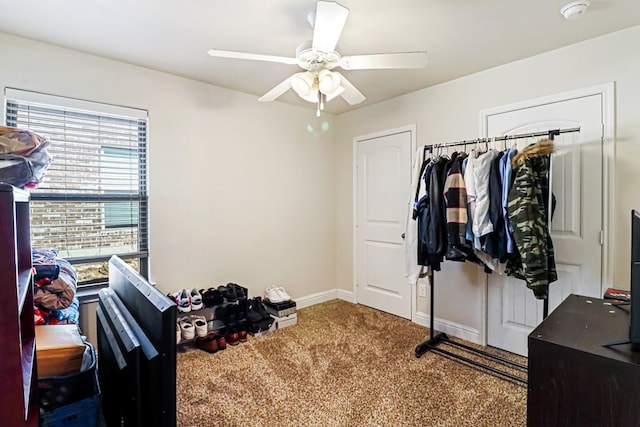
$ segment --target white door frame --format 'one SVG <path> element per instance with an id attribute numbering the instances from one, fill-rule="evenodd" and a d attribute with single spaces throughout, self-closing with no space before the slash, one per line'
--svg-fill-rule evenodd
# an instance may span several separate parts
<path id="1" fill-rule="evenodd" d="M 532 108 L 543 105 L 596 95 L 601 95 L 602 99 L 603 145 L 603 172 L 602 183 L 603 187 L 602 216 L 604 235 L 602 269 L 602 290 L 613 286 L 613 271 L 611 267 L 613 262 L 615 249 L 613 219 L 614 215 L 609 215 L 609 209 L 614 206 L 614 191 L 615 133 L 615 82 L 602 84 L 528 100 L 483 110 L 480 111 L 480 135 L 487 137 L 494 135 L 487 135 L 488 120 L 490 116 L 505 113 L 516 110 Z M 487 345 L 488 315 L 487 311 L 488 297 L 488 276 L 486 276 L 481 299 L 481 314 L 482 320 L 479 338 L 482 345 Z"/>
<path id="2" fill-rule="evenodd" d="M 352 245 L 353 249 L 352 258 L 353 269 L 352 282 L 352 286 L 354 297 L 354 302 L 359 304 L 358 297 L 357 287 L 358 269 L 358 240 L 357 217 L 357 156 L 357 149 L 358 143 L 368 140 L 406 132 L 410 132 L 411 138 L 411 164 L 407 167 L 411 168 L 415 160 L 416 144 L 416 125 L 414 124 L 371 133 L 359 136 L 353 138 L 352 145 L 352 157 L 353 161 L 352 168 Z M 411 284 L 411 320 L 413 321 L 417 310 L 416 291 L 416 284 Z M 408 201 L 410 188 L 408 188 L 406 196 Z"/>

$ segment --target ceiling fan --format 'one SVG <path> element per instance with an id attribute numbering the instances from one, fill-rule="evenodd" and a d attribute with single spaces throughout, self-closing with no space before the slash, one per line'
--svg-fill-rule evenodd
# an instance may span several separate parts
<path id="1" fill-rule="evenodd" d="M 317 115 L 324 107 L 324 103 L 340 95 L 351 106 L 366 100 L 365 96 L 340 73 L 332 70 L 337 67 L 347 70 L 372 69 L 403 69 L 424 68 L 427 63 L 427 55 L 425 51 L 394 53 L 344 56 L 334 50 L 346 22 L 349 10 L 336 2 L 319 0 L 314 15 L 310 15 L 309 20 L 313 27 L 313 40 L 301 44 L 296 51 L 296 58 L 211 49 L 207 53 L 213 57 L 254 60 L 296 65 L 305 70 L 294 74 L 280 83 L 260 98 L 259 101 L 266 102 L 273 101 L 292 88 L 302 99 L 317 104 Z"/>

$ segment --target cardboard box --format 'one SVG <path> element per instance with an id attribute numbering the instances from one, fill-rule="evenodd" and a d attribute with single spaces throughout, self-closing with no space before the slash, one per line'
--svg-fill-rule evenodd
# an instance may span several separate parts
<path id="1" fill-rule="evenodd" d="M 68 375 L 80 371 L 84 352 L 86 348 L 86 344 L 81 336 L 77 325 L 39 325 L 35 327 L 36 343 L 36 353 L 38 377 L 44 377 Z"/>
<path id="2" fill-rule="evenodd" d="M 281 329 L 290 326 L 296 325 L 297 323 L 297 313 L 294 313 L 287 316 L 279 317 L 272 315 L 270 316 L 275 319 L 274 320 L 274 326 L 275 324 L 277 329 Z"/>

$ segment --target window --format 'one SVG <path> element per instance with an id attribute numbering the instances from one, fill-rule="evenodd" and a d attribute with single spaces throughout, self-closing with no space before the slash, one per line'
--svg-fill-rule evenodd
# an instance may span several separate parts
<path id="1" fill-rule="evenodd" d="M 131 194 L 135 192 L 139 184 L 139 180 L 129 180 L 122 182 L 119 178 L 122 172 L 128 170 L 138 170 L 138 157 L 137 152 L 127 148 L 109 146 L 103 148 L 102 155 L 103 164 L 101 170 L 101 177 L 105 192 L 113 194 L 120 192 Z M 105 203 L 104 207 L 105 223 L 106 228 L 130 227 L 138 223 L 139 204 L 135 201 L 113 201 Z"/>
<path id="2" fill-rule="evenodd" d="M 50 139 L 49 152 L 53 159 L 44 181 L 31 191 L 32 248 L 57 248 L 58 255 L 70 261 L 78 271 L 78 284 L 103 283 L 108 276 L 108 259 L 115 254 L 126 260 L 147 278 L 148 266 L 147 130 L 147 115 L 146 111 L 48 95 L 13 89 L 6 89 L 6 125 L 28 129 Z"/>

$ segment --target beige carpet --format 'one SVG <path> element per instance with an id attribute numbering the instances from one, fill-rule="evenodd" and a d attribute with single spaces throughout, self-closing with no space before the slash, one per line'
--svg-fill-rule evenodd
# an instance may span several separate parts
<path id="1" fill-rule="evenodd" d="M 419 359 L 414 356 L 415 346 L 427 337 L 428 329 L 391 315 L 366 307 L 335 300 L 299 310 L 298 325 L 276 331 L 261 337 L 249 337 L 248 342 L 211 354 L 192 348 L 178 354 L 177 377 L 178 427 L 210 426 L 521 426 L 526 424 L 526 388 L 478 371 L 436 353 L 427 353 Z"/>

